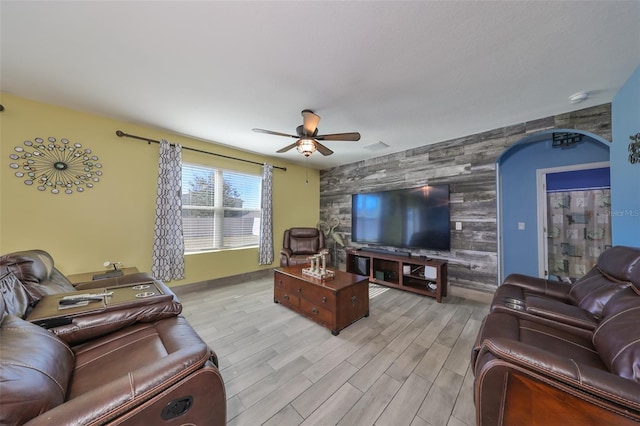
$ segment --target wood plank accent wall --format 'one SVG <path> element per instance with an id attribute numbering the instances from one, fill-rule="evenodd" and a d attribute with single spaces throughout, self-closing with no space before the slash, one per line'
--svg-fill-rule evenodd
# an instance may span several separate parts
<path id="1" fill-rule="evenodd" d="M 337 230 L 344 235 L 347 246 L 357 246 L 351 244 L 351 194 L 412 187 L 428 184 L 449 184 L 451 208 L 451 252 L 415 250 L 412 255 L 426 255 L 433 258 L 446 259 L 449 263 L 449 285 L 492 293 L 497 288 L 497 244 L 495 164 L 500 154 L 517 141 L 540 131 L 550 129 L 577 129 L 595 134 L 611 141 L 611 103 L 581 110 L 526 122 L 367 160 L 320 171 L 320 220 L 338 217 L 341 223 Z M 345 254 L 339 250 L 337 255 L 344 270 Z M 455 231 L 455 222 L 462 222 L 462 231 Z"/>

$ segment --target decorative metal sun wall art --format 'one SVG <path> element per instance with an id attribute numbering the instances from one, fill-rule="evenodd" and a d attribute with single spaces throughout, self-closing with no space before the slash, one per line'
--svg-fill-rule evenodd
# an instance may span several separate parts
<path id="1" fill-rule="evenodd" d="M 24 141 L 23 146 L 16 146 L 13 153 L 9 156 L 14 162 L 10 163 L 11 168 L 16 170 L 15 176 L 23 180 L 26 185 L 31 186 L 35 185 L 39 191 L 49 190 L 53 194 L 65 193 L 82 192 L 87 188 L 93 188 L 94 184 L 100 181 L 102 164 L 97 162 L 99 157 L 92 155 L 91 149 L 83 148 L 80 143 L 71 143 L 68 139 L 62 138 L 59 142 L 53 137 L 49 137 L 46 141 L 38 137 L 32 141 L 28 140 Z"/>

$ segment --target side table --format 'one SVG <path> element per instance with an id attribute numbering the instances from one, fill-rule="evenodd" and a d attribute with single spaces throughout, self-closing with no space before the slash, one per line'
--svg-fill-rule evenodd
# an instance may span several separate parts
<path id="1" fill-rule="evenodd" d="M 81 282 L 97 281 L 101 279 L 111 278 L 106 274 L 113 270 L 104 270 L 102 271 L 98 271 L 90 272 L 68 275 L 67 278 L 72 284 L 83 283 Z M 118 269 L 123 272 L 123 275 L 128 275 L 133 274 L 139 272 L 137 267 L 126 267 Z M 97 276 L 98 277 L 102 276 L 102 278 L 93 278 Z"/>

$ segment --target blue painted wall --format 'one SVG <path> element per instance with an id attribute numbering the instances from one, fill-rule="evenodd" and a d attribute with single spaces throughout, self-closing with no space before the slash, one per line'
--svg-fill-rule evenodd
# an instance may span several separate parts
<path id="1" fill-rule="evenodd" d="M 500 166 L 501 186 L 503 267 L 504 277 L 511 273 L 521 273 L 538 277 L 538 234 L 543 231 L 537 229 L 537 203 L 536 170 L 564 166 L 609 161 L 609 146 L 586 136 L 582 142 L 568 149 L 551 148 L 551 134 L 548 139 L 536 142 L 516 144 L 501 156 L 499 162 Z M 519 221 L 525 223 L 525 230 L 518 230 Z"/>
<path id="2" fill-rule="evenodd" d="M 613 245 L 640 246 L 640 164 L 631 164 L 628 160 L 628 148 L 630 141 L 629 136 L 640 133 L 640 65 L 612 100 L 612 132 L 611 163 L 612 227 Z"/>

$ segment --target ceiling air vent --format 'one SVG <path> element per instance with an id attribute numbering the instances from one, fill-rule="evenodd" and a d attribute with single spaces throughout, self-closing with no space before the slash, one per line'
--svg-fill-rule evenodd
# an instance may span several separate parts
<path id="1" fill-rule="evenodd" d="M 363 148 L 370 151 L 379 151 L 385 149 L 389 147 L 390 146 L 381 141 L 379 141 L 379 142 L 362 146 L 362 148 Z"/>

